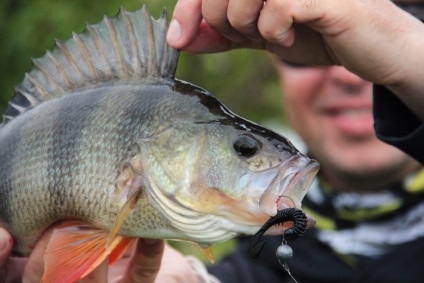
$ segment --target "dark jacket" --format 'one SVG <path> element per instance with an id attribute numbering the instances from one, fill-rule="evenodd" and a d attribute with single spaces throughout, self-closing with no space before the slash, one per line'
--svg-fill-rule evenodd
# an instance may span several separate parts
<path id="1" fill-rule="evenodd" d="M 424 150 L 422 149 L 424 144 L 424 123 L 419 120 L 400 100 L 384 87 L 380 86 L 374 86 L 374 111 L 375 129 L 378 137 L 382 140 L 397 147 L 416 159 L 422 164 L 424 164 Z"/>

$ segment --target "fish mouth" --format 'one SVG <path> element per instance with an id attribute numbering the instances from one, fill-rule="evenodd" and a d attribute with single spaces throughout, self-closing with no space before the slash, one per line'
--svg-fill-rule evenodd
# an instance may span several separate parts
<path id="1" fill-rule="evenodd" d="M 312 183 L 319 169 L 319 162 L 302 155 L 297 155 L 292 157 L 285 162 L 278 166 L 278 172 L 269 184 L 268 188 L 264 191 L 259 200 L 259 210 L 269 216 L 275 216 L 277 212 L 288 208 L 295 208 L 300 209 L 302 200 Z M 308 216 L 308 227 L 312 227 L 315 223 L 314 219 Z"/>
<path id="2" fill-rule="evenodd" d="M 246 184 L 244 187 L 244 195 L 238 203 L 231 204 L 232 222 L 236 224 L 237 228 L 237 232 L 243 235 L 253 235 L 271 218 L 277 215 L 278 211 L 283 211 L 290 208 L 301 210 L 301 203 L 304 197 L 312 183 L 319 169 L 319 163 L 302 154 L 298 154 L 293 156 L 276 166 L 250 175 L 245 175 L 240 181 Z M 281 235 L 288 229 L 292 228 L 293 224 L 291 220 L 271 226 L 265 233 L 265 235 Z M 307 220 L 306 229 L 313 227 L 316 221 L 311 217 L 306 215 Z"/>

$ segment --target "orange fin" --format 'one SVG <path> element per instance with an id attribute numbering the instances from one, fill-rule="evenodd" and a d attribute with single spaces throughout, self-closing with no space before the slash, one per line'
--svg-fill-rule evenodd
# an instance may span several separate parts
<path id="1" fill-rule="evenodd" d="M 58 226 L 54 230 L 50 240 L 44 257 L 45 265 L 44 273 L 41 282 L 50 283 L 64 283 L 73 282 L 87 275 L 112 254 L 114 261 L 122 255 L 135 239 L 121 236 L 116 236 L 107 248 L 106 243 L 109 234 L 108 231 L 102 230 L 77 221 L 73 221 Z"/>
<path id="2" fill-rule="evenodd" d="M 121 258 L 125 253 L 132 245 L 136 240 L 135 238 L 131 238 L 119 236 L 117 236 L 121 238 L 121 239 L 110 254 L 109 257 L 109 265 L 111 265 Z"/>
<path id="3" fill-rule="evenodd" d="M 213 254 L 213 250 L 212 247 L 203 248 L 199 246 L 198 246 L 201 251 L 206 258 L 211 264 L 215 263 L 215 259 Z"/>

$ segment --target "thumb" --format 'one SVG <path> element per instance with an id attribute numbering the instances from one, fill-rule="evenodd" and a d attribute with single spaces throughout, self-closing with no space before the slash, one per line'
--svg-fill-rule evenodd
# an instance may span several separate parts
<path id="1" fill-rule="evenodd" d="M 1 228 L 0 229 L 0 282 L 4 282 L 2 280 L 7 277 L 6 276 L 6 271 L 7 273 L 6 267 L 9 257 L 13 247 L 13 240 L 11 236 L 5 229 Z"/>
<path id="2" fill-rule="evenodd" d="M 6 263 L 11 252 L 13 247 L 13 240 L 11 236 L 5 229 L 1 228 L 0 229 L 0 269 L 6 268 L 5 267 Z"/>
<path id="3" fill-rule="evenodd" d="M 43 274 L 44 270 L 44 254 L 54 228 L 49 228 L 41 237 L 32 251 L 30 255 L 27 263 L 25 268 L 23 277 L 25 282 L 39 282 Z"/>

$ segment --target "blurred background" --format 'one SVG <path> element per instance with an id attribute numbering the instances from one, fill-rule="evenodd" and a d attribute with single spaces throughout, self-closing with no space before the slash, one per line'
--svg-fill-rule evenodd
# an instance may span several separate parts
<path id="1" fill-rule="evenodd" d="M 83 31 L 86 23 L 94 24 L 100 21 L 104 15 L 113 16 L 118 12 L 120 6 L 129 11 L 133 11 L 145 4 L 155 18 L 159 17 L 165 7 L 171 17 L 176 0 L 29 0 L 0 0 L 0 114 L 4 112 L 8 102 L 13 95 L 15 85 L 19 84 L 25 73 L 30 71 L 32 67 L 31 58 L 37 58 L 45 54 L 46 50 L 54 48 L 54 38 L 64 41 L 70 38 L 73 31 L 79 33 Z M 199 86 L 211 92 L 234 112 L 250 120 L 273 127 L 283 127 L 284 117 L 282 108 L 281 95 L 277 77 L 269 59 L 269 55 L 263 51 L 251 50 L 237 50 L 218 54 L 198 55 L 181 53 L 179 62 L 176 77 Z M 234 247 L 235 242 L 231 241 L 215 248 L 214 252 L 217 258 Z M 197 253 L 198 251 L 190 245 L 174 244 L 185 253 Z"/>

